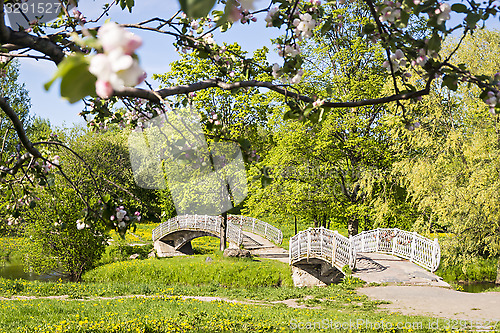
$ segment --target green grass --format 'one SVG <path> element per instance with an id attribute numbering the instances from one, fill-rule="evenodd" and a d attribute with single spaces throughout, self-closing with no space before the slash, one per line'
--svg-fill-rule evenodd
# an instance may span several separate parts
<path id="1" fill-rule="evenodd" d="M 385 323 L 410 322 L 423 322 L 422 327 L 428 327 L 430 319 L 421 317 L 410 317 L 373 312 L 372 308 L 361 305 L 346 306 L 334 300 L 327 300 L 313 304 L 321 309 L 292 309 L 283 304 L 262 303 L 258 304 L 236 304 L 220 301 L 206 302 L 169 296 L 159 296 L 157 297 L 141 297 L 110 299 L 78 300 L 63 300 L 45 299 L 14 301 L 0 301 L 0 332 L 194 332 L 221 332 L 225 331 L 242 332 L 287 332 L 300 324 L 305 327 L 314 323 L 347 323 L 362 320 L 378 325 Z M 404 332 L 410 330 L 398 330 Z"/>
<path id="2" fill-rule="evenodd" d="M 158 259 L 123 261 L 101 266 L 85 274 L 83 279 L 88 282 L 111 282 L 115 281 L 136 283 L 145 281 L 152 282 L 160 282 L 167 285 L 176 284 L 192 285 L 215 284 L 232 287 L 246 287 L 269 286 L 292 285 L 289 265 L 280 262 L 264 259 L 257 260 L 247 259 L 223 258 L 221 253 L 211 255 L 212 261 L 206 262 L 207 255 L 184 256 Z"/>
<path id="3" fill-rule="evenodd" d="M 178 284 L 170 285 L 166 284 L 161 281 L 145 281 L 137 282 L 119 281 L 91 283 L 87 282 L 81 283 L 61 282 L 48 282 L 0 279 L 0 296 L 4 297 L 19 296 L 29 296 L 40 297 L 68 295 L 72 298 L 107 297 L 134 295 L 166 295 L 170 296 L 181 295 L 206 296 L 221 296 L 233 299 L 254 299 L 272 301 L 291 299 L 299 299 L 310 295 L 316 298 L 330 298 L 334 296 L 338 298 L 350 298 L 354 301 L 357 297 L 353 297 L 354 289 L 364 284 L 352 279 L 346 279 L 343 283 L 325 288 L 318 287 L 310 288 L 296 288 L 292 286 L 268 287 L 227 287 L 214 283 L 199 286 Z"/>
<path id="4" fill-rule="evenodd" d="M 256 288 L 224 288 L 220 286 L 175 286 L 152 290 L 161 285 L 145 282 L 141 284 L 120 282 L 100 283 L 47 283 L 23 281 L 23 291 L 16 294 L 42 296 L 49 291 L 51 295 L 67 295 L 67 291 L 74 290 L 68 299 L 42 299 L 0 300 L 0 332 L 184 332 L 192 331 L 205 332 L 220 332 L 224 331 L 245 332 L 287 332 L 300 325 L 305 328 L 309 325 L 316 325 L 316 329 L 303 331 L 318 331 L 319 325 L 350 323 L 355 326 L 358 322 L 360 327 L 353 326 L 353 331 L 383 331 L 370 329 L 391 323 L 395 326 L 397 322 L 421 325 L 422 329 L 386 330 L 392 332 L 429 331 L 429 323 L 436 321 L 430 318 L 405 316 L 374 310 L 381 302 L 369 300 L 366 296 L 356 294 L 355 288 L 361 285 L 357 280 L 347 278 L 343 283 L 321 288 L 270 287 Z M 194 299 L 184 299 L 175 295 L 216 296 L 242 300 L 241 304 L 221 301 L 206 302 Z M 289 307 L 282 303 L 273 302 L 292 298 L 307 308 L 298 309 Z M 153 287 L 141 295 L 137 294 L 139 285 L 144 288 L 149 284 Z M 5 296 L 6 280 L 0 280 L 0 295 Z M 114 295 L 130 295 L 130 292 L 135 295 L 128 298 Z M 100 296 L 116 296 L 109 299 Z M 443 331 L 447 328 L 443 325 Z"/>

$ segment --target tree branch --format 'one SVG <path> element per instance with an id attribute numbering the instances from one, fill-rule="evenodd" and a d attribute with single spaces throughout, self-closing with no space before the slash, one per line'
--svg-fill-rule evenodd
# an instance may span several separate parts
<path id="1" fill-rule="evenodd" d="M 120 97 L 132 97 L 145 99 L 155 103 L 161 103 L 157 95 L 163 98 L 170 96 L 189 93 L 210 88 L 217 88 L 225 90 L 229 90 L 255 87 L 262 88 L 266 88 L 288 97 L 294 98 L 308 103 L 312 103 L 316 100 L 308 96 L 292 92 L 281 86 L 276 85 L 270 82 L 252 80 L 227 83 L 219 79 L 210 79 L 198 82 L 188 85 L 181 85 L 162 89 L 154 91 L 137 88 L 125 88 L 120 91 L 115 91 L 114 95 Z M 385 97 L 373 99 L 368 99 L 356 101 L 336 102 L 325 102 L 322 106 L 334 108 L 355 107 L 381 104 L 390 102 L 410 99 L 415 98 L 429 94 L 430 89 L 427 85 L 423 90 L 408 93 L 396 94 Z"/>
<path id="2" fill-rule="evenodd" d="M 16 112 L 12 109 L 8 103 L 6 98 L 0 96 L 0 107 L 11 121 L 18 136 L 22 144 L 25 148 L 33 157 L 38 158 L 42 157 L 41 153 L 35 148 L 30 140 L 27 136 L 23 125 Z"/>

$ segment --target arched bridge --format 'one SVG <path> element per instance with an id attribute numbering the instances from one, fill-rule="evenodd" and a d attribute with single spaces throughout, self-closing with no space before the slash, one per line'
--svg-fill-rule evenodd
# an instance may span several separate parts
<path id="1" fill-rule="evenodd" d="M 223 220 L 223 216 L 193 215 L 183 215 L 172 218 L 167 221 L 162 223 L 153 230 L 152 237 L 157 253 L 161 256 L 167 256 L 179 254 L 188 254 L 192 253 L 191 240 L 199 237 L 210 236 L 220 238 L 221 226 Z M 238 215 L 228 215 L 227 238 L 230 244 L 237 247 L 241 246 L 252 249 L 263 246 L 263 239 L 278 244 L 282 244 L 283 236 L 282 231 L 265 222 L 255 218 Z"/>
<path id="2" fill-rule="evenodd" d="M 300 232 L 289 240 L 289 263 L 294 267 L 305 271 L 315 278 L 327 284 L 333 282 L 341 277 L 340 273 L 347 267 L 352 270 L 357 269 L 361 278 L 368 282 L 408 282 L 417 275 L 421 278 L 439 282 L 434 274 L 418 271 L 414 265 L 399 261 L 395 257 L 408 259 L 410 263 L 416 264 L 431 272 L 437 271 L 440 261 L 440 247 L 437 239 L 431 240 L 420 235 L 415 232 L 410 232 L 398 229 L 376 229 L 363 232 L 355 236 L 347 238 L 337 232 L 322 228 L 310 228 Z M 309 282 L 297 282 L 300 278 L 299 274 L 294 274 L 294 281 L 297 276 L 296 285 L 307 284 Z M 390 261 L 390 264 L 381 264 L 383 260 Z M 366 276 L 377 277 L 372 280 Z M 384 256 L 384 254 L 393 256 Z M 402 267 L 398 269 L 398 265 Z"/>

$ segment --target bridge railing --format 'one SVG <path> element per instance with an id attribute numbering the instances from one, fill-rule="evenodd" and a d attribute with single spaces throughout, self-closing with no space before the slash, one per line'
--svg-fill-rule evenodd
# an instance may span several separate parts
<path id="1" fill-rule="evenodd" d="M 217 235 L 220 234 L 220 229 L 223 217 L 219 216 L 199 215 L 183 215 L 181 216 L 176 216 L 162 223 L 153 230 L 152 235 L 153 241 L 159 240 L 166 235 L 174 231 L 183 229 L 192 230 L 201 230 L 211 232 Z M 281 244 L 283 237 L 282 231 L 267 223 L 257 219 L 249 217 L 234 215 L 229 215 L 228 219 L 227 234 L 228 240 L 239 245 L 243 243 L 243 235 L 242 230 L 256 233 L 276 243 Z"/>
<path id="2" fill-rule="evenodd" d="M 281 244 L 283 240 L 283 235 L 281 230 L 275 227 L 268 223 L 252 217 L 248 217 L 240 215 L 228 215 L 228 221 L 230 221 L 234 224 L 240 226 L 245 231 L 251 232 L 260 235 L 276 244 Z"/>
<path id="3" fill-rule="evenodd" d="M 173 231 L 182 229 L 195 230 L 201 230 L 208 231 L 216 233 L 220 233 L 220 227 L 221 221 L 219 216 L 197 215 L 184 215 L 180 216 L 176 216 L 162 223 L 158 226 L 152 231 L 152 237 L 153 241 L 160 239 L 167 234 Z"/>
<path id="4" fill-rule="evenodd" d="M 407 259 L 433 272 L 439 267 L 440 259 L 440 248 L 437 238 L 433 241 L 416 233 L 398 229 L 381 228 L 368 231 L 364 231 L 353 237 L 353 241 L 356 252 L 380 252 L 393 255 Z"/>
<path id="5" fill-rule="evenodd" d="M 311 228 L 302 231 L 290 238 L 289 249 L 289 257 L 290 265 L 304 259 L 316 258 L 330 263 L 341 270 L 344 266 L 348 265 L 351 269 L 355 269 L 355 263 L 356 255 L 355 248 L 352 243 L 352 239 L 345 237 L 337 232 L 320 227 L 321 228 Z"/>

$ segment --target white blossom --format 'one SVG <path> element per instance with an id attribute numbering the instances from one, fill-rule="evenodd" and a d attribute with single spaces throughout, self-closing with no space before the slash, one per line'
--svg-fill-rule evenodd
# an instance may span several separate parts
<path id="1" fill-rule="evenodd" d="M 120 91 L 127 86 L 131 87 L 140 83 L 145 79 L 146 75 L 139 65 L 137 60 L 132 57 L 133 52 L 142 44 L 141 38 L 127 31 L 120 27 L 115 23 L 107 23 L 99 29 L 98 34 L 99 39 L 103 47 L 104 53 L 93 56 L 90 63 L 89 71 L 97 77 L 96 86 L 96 93 L 102 98 L 109 98 L 112 94 L 114 90 Z"/>
<path id="2" fill-rule="evenodd" d="M 271 27 L 272 25 L 272 21 L 274 18 L 275 14 L 279 11 L 277 7 L 272 7 L 268 12 L 265 19 L 266 23 L 266 27 Z"/>
<path id="3" fill-rule="evenodd" d="M 301 69 L 302 70 L 298 70 L 296 74 L 291 80 L 290 82 L 293 84 L 297 84 L 300 83 L 302 77 L 304 73 L 305 72 Z"/>
<path id="4" fill-rule="evenodd" d="M 450 5 L 446 3 L 442 3 L 435 11 L 435 14 L 438 15 L 437 20 L 437 24 L 440 24 L 450 19 L 450 15 L 451 9 Z"/>

